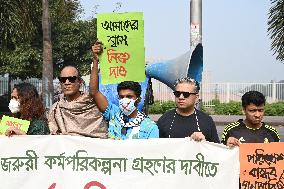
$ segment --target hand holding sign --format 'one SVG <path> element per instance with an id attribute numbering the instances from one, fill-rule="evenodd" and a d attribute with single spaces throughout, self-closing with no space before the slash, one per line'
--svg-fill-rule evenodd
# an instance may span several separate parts
<path id="1" fill-rule="evenodd" d="M 97 57 L 101 55 L 103 51 L 103 46 L 101 45 L 103 45 L 101 41 L 97 40 L 93 46 L 92 47 L 93 59 L 97 61 L 100 59 Z"/>
<path id="2" fill-rule="evenodd" d="M 4 134 L 8 136 L 15 135 L 22 135 L 27 133 L 30 123 L 30 121 L 20 119 L 7 116 L 3 116 L 0 126 L 0 133 L 6 133 Z"/>
<path id="3" fill-rule="evenodd" d="M 240 141 L 237 139 L 233 137 L 229 137 L 227 141 L 227 144 L 226 145 L 230 147 L 240 146 Z"/>
<path id="4" fill-rule="evenodd" d="M 6 130 L 5 135 L 10 137 L 14 135 L 26 135 L 26 132 L 22 131 L 22 130 L 16 127 L 10 127 Z"/>

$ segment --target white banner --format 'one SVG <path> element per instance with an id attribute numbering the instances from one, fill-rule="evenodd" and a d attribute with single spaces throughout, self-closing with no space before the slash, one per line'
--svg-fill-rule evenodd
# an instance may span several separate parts
<path id="1" fill-rule="evenodd" d="M 0 138 L 0 156 L 1 160 L 0 177 L 0 188 L 7 189 L 160 189 L 191 189 L 239 189 L 239 155 L 238 148 L 230 149 L 222 145 L 206 142 L 198 142 L 192 141 L 188 138 L 182 139 L 165 139 L 131 140 L 121 141 L 106 139 L 96 139 L 84 137 L 66 136 L 15 136 L 10 138 L 2 136 Z"/>

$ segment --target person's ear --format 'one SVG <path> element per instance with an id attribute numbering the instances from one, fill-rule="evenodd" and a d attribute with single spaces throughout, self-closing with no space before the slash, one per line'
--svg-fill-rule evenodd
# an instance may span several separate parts
<path id="1" fill-rule="evenodd" d="M 242 111 L 243 115 L 245 115 L 245 108 L 243 106 Z"/>
<path id="2" fill-rule="evenodd" d="M 81 85 L 83 82 L 84 82 L 82 78 L 80 77 L 78 77 L 78 80 Z"/>
<path id="3" fill-rule="evenodd" d="M 198 103 L 199 99 L 199 94 L 196 94 L 195 103 Z"/>
<path id="4" fill-rule="evenodd" d="M 138 97 L 135 103 L 136 105 L 137 107 L 138 105 L 141 101 L 141 97 Z"/>
<path id="5" fill-rule="evenodd" d="M 83 91 L 84 82 L 82 78 L 79 78 L 78 82 L 79 80 L 79 91 Z"/>

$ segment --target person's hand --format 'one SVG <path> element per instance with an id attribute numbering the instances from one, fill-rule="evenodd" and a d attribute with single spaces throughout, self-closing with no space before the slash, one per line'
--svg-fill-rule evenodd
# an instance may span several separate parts
<path id="1" fill-rule="evenodd" d="M 102 54 L 103 50 L 103 45 L 101 41 L 96 41 L 94 45 L 92 46 L 92 50 L 93 58 L 98 61 L 98 56 Z"/>
<path id="2" fill-rule="evenodd" d="M 195 141 L 200 141 L 205 140 L 205 137 L 202 132 L 195 132 L 190 136 L 192 140 L 193 139 Z"/>
<path id="3" fill-rule="evenodd" d="M 6 130 L 5 135 L 10 137 L 14 135 L 25 135 L 27 134 L 23 131 L 15 127 L 10 127 Z"/>
<path id="4" fill-rule="evenodd" d="M 237 139 L 233 137 L 229 137 L 227 141 L 226 145 L 230 147 L 239 146 L 240 145 L 240 141 Z"/>
<path id="5" fill-rule="evenodd" d="M 48 135 L 58 135 L 57 132 L 58 131 L 50 131 L 50 134 Z"/>

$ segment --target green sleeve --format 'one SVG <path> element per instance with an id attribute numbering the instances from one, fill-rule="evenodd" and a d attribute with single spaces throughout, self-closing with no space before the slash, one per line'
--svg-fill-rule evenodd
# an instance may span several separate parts
<path id="1" fill-rule="evenodd" d="M 50 133 L 47 122 L 43 120 L 37 119 L 36 120 L 32 120 L 30 124 L 29 128 L 27 132 L 27 135 L 48 135 Z"/>

